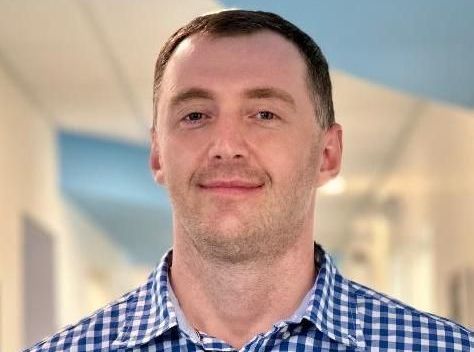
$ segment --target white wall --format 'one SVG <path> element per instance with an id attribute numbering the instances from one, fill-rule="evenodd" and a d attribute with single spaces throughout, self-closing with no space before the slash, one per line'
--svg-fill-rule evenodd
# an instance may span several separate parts
<path id="1" fill-rule="evenodd" d="M 2 344 L 0 348 L 4 351 L 14 351 L 20 348 L 22 341 L 22 321 L 24 312 L 22 308 L 22 258 L 20 250 L 22 245 L 22 216 L 28 214 L 42 226 L 55 234 L 59 233 L 60 223 L 60 212 L 58 204 L 57 181 L 55 136 L 54 130 L 49 122 L 39 117 L 37 112 L 29 106 L 11 83 L 5 73 L 0 69 L 0 222 L 0 280 L 2 287 L 2 314 L 1 318 L 2 336 Z"/>
<path id="2" fill-rule="evenodd" d="M 464 267 L 474 268 L 474 218 L 472 214 L 474 207 L 474 112 L 436 104 L 430 104 L 423 112 L 418 124 L 403 149 L 393 170 L 385 185 L 383 197 L 396 197 L 405 207 L 401 219 L 400 232 L 394 235 L 394 246 L 400 246 L 408 252 L 415 250 L 414 245 L 419 244 L 420 255 L 412 254 L 406 261 L 404 274 L 411 289 L 407 298 L 416 304 L 424 296 L 428 296 L 432 284 L 432 307 L 435 312 L 445 316 L 449 315 L 449 283 L 453 272 Z M 423 273 L 423 260 L 434 263 L 432 277 Z M 426 254 L 420 253 L 428 247 L 432 247 L 432 258 L 427 258 Z"/>
<path id="3" fill-rule="evenodd" d="M 64 252 L 73 253 L 73 258 L 67 258 L 74 261 L 77 275 L 76 281 L 81 283 L 80 289 L 76 290 L 76 301 L 80 304 L 72 310 L 65 310 L 69 308 L 65 302 L 61 305 L 63 312 L 60 320 L 64 323 L 71 323 L 92 312 L 132 289 L 146 280 L 147 275 L 151 268 L 136 267 L 130 261 L 125 252 L 114 243 L 105 232 L 95 225 L 93 221 L 69 200 L 63 199 L 64 216 L 67 232 L 71 239 L 71 249 Z M 60 289 L 65 291 L 62 296 L 69 297 L 72 293 L 68 291 L 74 286 L 69 284 L 70 280 L 64 279 Z"/>
<path id="4" fill-rule="evenodd" d="M 474 269 L 474 219 L 473 215 L 474 203 L 474 112 L 427 102 L 411 132 L 397 148 L 398 156 L 379 188 L 372 190 L 374 202 L 367 214 L 357 215 L 354 224 L 365 221 L 366 225 L 362 232 L 365 238 L 357 237 L 357 226 L 352 226 L 351 243 L 347 246 L 344 270 L 352 278 L 398 298 L 414 307 L 440 315 L 450 317 L 450 301 L 452 297 L 450 286 L 453 273 L 464 268 Z M 360 271 L 349 256 L 362 245 L 368 259 L 365 267 Z M 461 323 L 474 329 L 474 317 L 464 318 Z M 386 228 L 377 227 L 383 217 Z M 379 273 L 381 267 L 385 273 Z M 385 253 L 377 257 L 377 253 Z"/>
<path id="5" fill-rule="evenodd" d="M 0 315 L 1 339 L 0 351 L 17 351 L 24 347 L 23 320 L 27 315 L 22 306 L 23 279 L 22 274 L 22 217 L 27 214 L 55 238 L 56 256 L 56 268 L 58 325 L 62 326 L 73 322 L 129 289 L 143 276 L 143 267 L 134 271 L 121 249 L 116 247 L 112 241 L 72 204 L 61 197 L 59 186 L 59 176 L 58 153 L 56 141 L 56 130 L 53 123 L 42 116 L 36 107 L 30 105 L 23 95 L 0 67 L 0 282 L 1 311 Z"/>

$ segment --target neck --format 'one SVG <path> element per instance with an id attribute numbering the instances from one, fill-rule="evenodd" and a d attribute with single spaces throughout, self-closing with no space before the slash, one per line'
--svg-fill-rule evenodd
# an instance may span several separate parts
<path id="1" fill-rule="evenodd" d="M 314 249 L 312 235 L 312 219 L 308 219 L 296 241 L 276 258 L 259 259 L 241 264 L 211 261 L 201 256 L 190 242 L 183 240 L 184 236 L 179 233 L 179 229 L 175 229 L 175 239 L 173 249 L 173 258 L 171 270 L 171 284 L 184 314 L 189 323 L 198 330 L 227 342 L 238 349 L 256 335 L 269 330 L 273 324 L 292 315 L 314 283 L 316 272 L 314 261 Z"/>

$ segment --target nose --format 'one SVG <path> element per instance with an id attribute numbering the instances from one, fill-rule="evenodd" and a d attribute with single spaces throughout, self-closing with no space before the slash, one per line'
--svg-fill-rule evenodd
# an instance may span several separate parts
<path id="1" fill-rule="evenodd" d="M 219 119 L 216 121 L 211 138 L 211 144 L 209 148 L 209 158 L 211 162 L 238 160 L 247 158 L 248 154 L 248 150 L 243 123 L 238 117 L 227 116 Z"/>

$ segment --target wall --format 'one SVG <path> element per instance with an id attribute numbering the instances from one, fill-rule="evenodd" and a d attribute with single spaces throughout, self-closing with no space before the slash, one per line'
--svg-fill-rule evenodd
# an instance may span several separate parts
<path id="1" fill-rule="evenodd" d="M 10 76 L 0 67 L 0 286 L 1 307 L 0 312 L 0 351 L 17 351 L 24 347 L 23 320 L 27 315 L 22 306 L 23 279 L 22 254 L 22 219 L 26 214 L 30 217 L 55 238 L 57 297 L 58 327 L 71 323 L 99 307 L 107 301 L 130 289 L 139 279 L 143 280 L 145 268 L 121 270 L 129 265 L 128 258 L 123 254 L 123 250 L 115 245 L 108 239 L 107 235 L 66 199 L 62 198 L 59 187 L 58 168 L 57 132 L 53 122 L 43 116 L 38 108 L 27 100 L 24 93 L 10 80 Z M 107 276 L 107 280 L 100 279 Z M 114 273 L 111 268 L 117 269 Z"/>
<path id="2" fill-rule="evenodd" d="M 33 218 L 42 226 L 55 235 L 60 232 L 60 212 L 56 187 L 56 167 L 55 132 L 50 122 L 38 116 L 37 112 L 24 100 L 4 72 L 0 69 L 0 205 L 0 280 L 2 287 L 2 314 L 1 318 L 2 334 L 2 351 L 14 351 L 20 348 L 22 340 L 22 321 L 24 313 L 22 307 L 22 258 L 20 249 L 22 245 L 22 216 L 27 214 Z"/>
<path id="3" fill-rule="evenodd" d="M 73 322 L 92 312 L 132 289 L 146 280 L 147 274 L 153 269 L 149 267 L 134 266 L 124 251 L 76 205 L 66 198 L 63 202 L 64 219 L 68 234 L 71 240 L 73 256 L 76 262 L 76 280 L 81 283 L 81 288 L 75 292 L 80 296 L 74 299 L 80 304 L 74 310 L 66 311 L 68 305 L 62 304 L 63 314 L 61 321 L 65 323 Z M 66 291 L 74 286 L 69 284 L 70 280 L 65 279 L 62 290 Z M 68 297 L 73 293 L 68 292 L 63 295 Z"/>
<path id="4" fill-rule="evenodd" d="M 347 234 L 348 242 L 344 245 L 342 270 L 353 279 L 395 297 L 416 308 L 454 319 L 474 329 L 474 310 L 468 302 L 462 309 L 464 314 L 460 318 L 452 315 L 453 294 L 451 290 L 453 275 L 458 272 L 474 272 L 474 238 L 472 231 L 474 224 L 472 213 L 474 206 L 474 112 L 455 107 L 426 102 L 417 116 L 413 116 L 413 126 L 396 147 L 394 161 L 387 169 L 361 210 L 355 215 Z M 465 297 L 465 301 L 472 301 L 472 297 Z"/>
<path id="5" fill-rule="evenodd" d="M 394 235 L 393 248 L 399 247 L 407 253 L 403 274 L 407 285 L 411 288 L 407 298 L 416 305 L 424 297 L 432 299 L 432 307 L 438 315 L 450 316 L 450 296 L 449 287 L 453 272 L 466 267 L 474 268 L 474 237 L 471 232 L 474 227 L 474 219 L 471 214 L 474 207 L 474 112 L 436 104 L 429 104 L 422 113 L 416 127 L 405 145 L 400 146 L 400 155 L 380 195 L 386 198 L 398 199 L 404 209 L 400 217 L 399 229 Z M 433 264 L 431 277 L 422 269 Z"/>

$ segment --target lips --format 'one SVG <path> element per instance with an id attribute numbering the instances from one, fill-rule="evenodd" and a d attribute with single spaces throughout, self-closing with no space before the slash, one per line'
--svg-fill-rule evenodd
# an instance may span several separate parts
<path id="1" fill-rule="evenodd" d="M 263 187 L 263 183 L 259 183 L 246 180 L 212 180 L 199 184 L 200 188 L 205 191 L 222 196 L 240 196 L 253 194 L 258 191 Z"/>
<path id="2" fill-rule="evenodd" d="M 205 188 L 238 188 L 247 189 L 258 188 L 262 186 L 263 186 L 263 184 L 244 180 L 214 180 L 212 181 L 208 181 L 201 184 L 200 183 L 200 187 Z"/>

